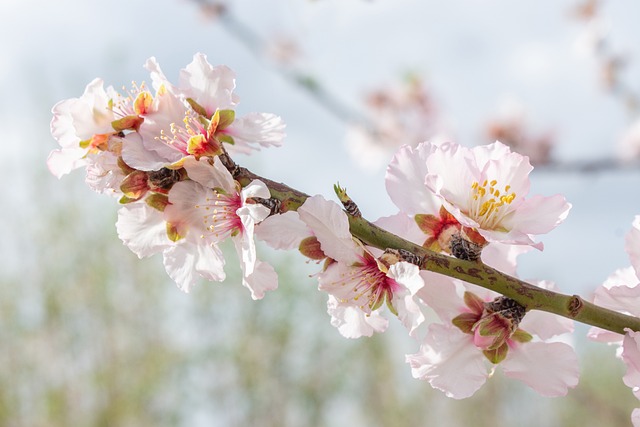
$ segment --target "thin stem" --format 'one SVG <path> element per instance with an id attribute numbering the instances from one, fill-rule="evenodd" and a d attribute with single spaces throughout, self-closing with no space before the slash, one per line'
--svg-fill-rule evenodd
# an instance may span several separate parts
<path id="1" fill-rule="evenodd" d="M 335 95 L 329 91 L 313 76 L 298 69 L 290 67 L 279 66 L 269 61 L 269 66 L 273 69 L 288 83 L 301 89 L 326 111 L 333 115 L 339 121 L 346 121 L 359 124 L 369 131 L 374 132 L 375 128 L 369 119 L 357 111 L 347 105 Z M 266 50 L 266 44 L 261 35 L 236 17 L 230 10 L 228 6 L 209 0 L 190 0 L 202 7 L 218 5 L 218 20 L 225 31 L 237 40 L 258 59 L 264 61 L 264 54 Z"/>
<path id="2" fill-rule="evenodd" d="M 529 310 L 540 310 L 566 317 L 590 325 L 618 333 L 624 334 L 625 327 L 640 332 L 640 319 L 601 307 L 588 302 L 576 295 L 567 295 L 544 289 L 503 273 L 478 261 L 467 261 L 434 252 L 404 239 L 379 227 L 363 218 L 348 215 L 351 234 L 368 245 L 381 249 L 404 249 L 422 258 L 421 269 L 427 270 L 471 283 L 499 293 L 516 301 Z M 243 187 L 255 179 L 259 179 L 267 185 L 273 198 L 280 200 L 283 212 L 298 209 L 309 196 L 284 184 L 275 182 L 259 176 L 244 168 L 238 167 L 225 155 L 224 163 Z"/>
<path id="3" fill-rule="evenodd" d="M 282 66 L 269 62 L 269 66 L 291 85 L 301 89 L 316 103 L 340 121 L 357 124 L 375 137 L 379 131 L 374 122 L 364 114 L 349 106 L 333 93 L 318 79 L 298 69 Z M 265 42 L 262 36 L 235 16 L 225 2 L 210 0 L 190 0 L 201 7 L 216 8 L 218 21 L 224 30 L 238 41 L 258 59 L 264 60 Z M 535 173 L 573 173 L 586 174 L 611 171 L 623 171 L 638 170 L 640 165 L 639 161 L 623 162 L 613 158 L 597 159 L 578 161 L 571 161 L 551 160 L 543 164 L 536 165 Z M 629 103 L 637 108 L 638 102 L 636 97 L 633 102 Z"/>

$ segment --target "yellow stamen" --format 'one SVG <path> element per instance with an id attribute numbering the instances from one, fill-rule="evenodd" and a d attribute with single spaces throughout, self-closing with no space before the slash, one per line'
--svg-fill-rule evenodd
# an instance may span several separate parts
<path id="1" fill-rule="evenodd" d="M 502 207 L 512 203 L 516 197 L 516 193 L 508 193 L 512 186 L 508 185 L 504 186 L 505 192 L 501 193 L 496 187 L 499 181 L 495 180 L 485 180 L 481 186 L 477 181 L 471 184 L 471 192 L 470 205 L 468 214 L 479 223 L 482 228 L 491 229 L 499 225 L 508 210 Z M 487 185 L 490 186 L 487 192 Z"/>

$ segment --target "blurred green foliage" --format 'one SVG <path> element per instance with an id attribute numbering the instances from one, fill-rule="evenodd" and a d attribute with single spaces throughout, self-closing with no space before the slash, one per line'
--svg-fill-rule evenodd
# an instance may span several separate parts
<path id="1" fill-rule="evenodd" d="M 140 261 L 118 241 L 114 228 L 116 202 L 81 191 L 81 179 L 68 178 L 62 183 L 43 177 L 38 186 L 42 191 L 31 214 L 26 213 L 16 220 L 15 229 L 21 231 L 8 242 L 21 252 L 19 265 L 0 271 L 0 425 L 5 426 L 332 426 L 540 426 L 629 425 L 630 411 L 638 403 L 622 382 L 623 365 L 613 357 L 613 349 L 581 342 L 584 373 L 579 387 L 563 399 L 543 399 L 520 383 L 503 378 L 499 372 L 473 398 L 462 401 L 450 400 L 424 382 L 413 380 L 403 355 L 418 348 L 395 321 L 387 333 L 370 339 L 346 340 L 330 325 L 325 306 L 326 296 L 317 291 L 313 273 L 319 266 L 306 264 L 300 255 L 265 253 L 280 273 L 280 289 L 259 301 L 252 301 L 247 290 L 239 284 L 234 252 L 228 251 L 228 280 L 223 283 L 203 283 L 189 294 L 182 294 L 165 275 L 159 256 Z M 63 185 L 69 190 L 65 196 L 45 189 Z"/>

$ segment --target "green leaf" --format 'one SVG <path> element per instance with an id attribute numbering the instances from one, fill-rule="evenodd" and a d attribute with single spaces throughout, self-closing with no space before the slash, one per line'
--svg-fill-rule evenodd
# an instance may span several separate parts
<path id="1" fill-rule="evenodd" d="M 117 120 L 112 121 L 111 124 L 114 130 L 118 132 L 126 130 L 138 130 L 140 126 L 144 120 L 143 118 L 135 115 L 129 115 Z"/>
<path id="2" fill-rule="evenodd" d="M 217 138 L 220 142 L 229 144 L 230 145 L 235 145 L 235 141 L 233 137 L 227 134 L 222 133 L 216 135 Z"/>
<path id="3" fill-rule="evenodd" d="M 472 313 L 463 313 L 452 319 L 452 323 L 457 327 L 463 332 L 467 334 L 472 334 L 473 327 L 479 319 L 479 315 Z"/>
<path id="4" fill-rule="evenodd" d="M 506 358 L 509 349 L 508 345 L 505 343 L 496 349 L 492 350 L 486 350 L 482 352 L 490 362 L 494 364 L 498 364 Z"/>
<path id="5" fill-rule="evenodd" d="M 533 336 L 527 332 L 519 328 L 512 334 L 511 338 L 515 341 L 522 343 L 530 342 L 533 338 Z"/>
<path id="6" fill-rule="evenodd" d="M 232 124 L 234 122 L 235 118 L 235 111 L 233 110 L 219 110 L 220 118 L 219 117 L 219 122 L 217 128 L 217 130 L 222 130 L 226 128 Z"/>
<path id="7" fill-rule="evenodd" d="M 153 193 L 147 197 L 145 201 L 149 206 L 159 211 L 163 212 L 169 203 L 168 196 L 164 194 L 158 193 Z"/>
<path id="8" fill-rule="evenodd" d="M 122 204 L 126 204 L 134 202 L 140 199 L 138 198 L 130 198 L 126 196 L 123 195 L 119 200 L 119 203 Z"/>
<path id="9" fill-rule="evenodd" d="M 206 109 L 199 104 L 194 100 L 191 98 L 187 98 L 187 101 L 194 111 L 203 116 L 207 116 L 207 114 Z"/>

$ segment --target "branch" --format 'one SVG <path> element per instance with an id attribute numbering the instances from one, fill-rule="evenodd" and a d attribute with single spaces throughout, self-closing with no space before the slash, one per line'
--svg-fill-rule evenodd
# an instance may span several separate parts
<path id="1" fill-rule="evenodd" d="M 374 122 L 363 114 L 350 107 L 332 93 L 320 82 L 315 78 L 304 72 L 289 67 L 275 66 L 272 62 L 269 66 L 291 85 L 303 90 L 309 97 L 340 121 L 359 125 L 375 138 L 380 133 Z M 261 35 L 238 19 L 234 15 L 223 2 L 212 0 L 190 0 L 202 8 L 215 10 L 216 16 L 224 30 L 241 43 L 257 58 L 264 59 L 265 43 Z M 613 158 L 603 159 L 598 159 L 579 161 L 551 161 L 540 164 L 535 164 L 537 173 L 588 173 L 626 170 L 640 170 L 640 162 L 636 161 L 627 163 L 619 161 Z"/>
<path id="2" fill-rule="evenodd" d="M 478 261 L 468 261 L 437 253 L 402 238 L 381 228 L 361 217 L 348 215 L 351 234 L 367 244 L 382 250 L 391 249 L 402 249 L 411 252 L 422 260 L 420 268 L 468 282 L 499 293 L 518 302 L 528 310 L 540 310 L 572 319 L 586 324 L 622 334 L 627 327 L 635 331 L 640 331 L 640 319 L 601 307 L 588 302 L 576 295 L 567 295 L 544 289 L 503 273 Z M 298 209 L 309 196 L 282 183 L 278 183 L 255 174 L 247 169 L 238 166 L 224 153 L 220 158 L 235 178 L 243 187 L 249 184 L 252 180 L 257 179 L 265 183 L 269 189 L 272 197 L 280 201 L 281 205 L 280 213 Z"/>
<path id="3" fill-rule="evenodd" d="M 312 99 L 340 121 L 346 121 L 358 124 L 371 131 L 375 129 L 371 121 L 358 112 L 348 106 L 334 95 L 325 89 L 314 77 L 295 69 L 268 64 L 290 84 L 303 90 Z M 203 8 L 216 8 L 217 17 L 223 29 L 247 48 L 256 58 L 264 59 L 265 43 L 262 37 L 250 27 L 246 25 L 232 14 L 227 5 L 211 0 L 190 0 Z"/>

